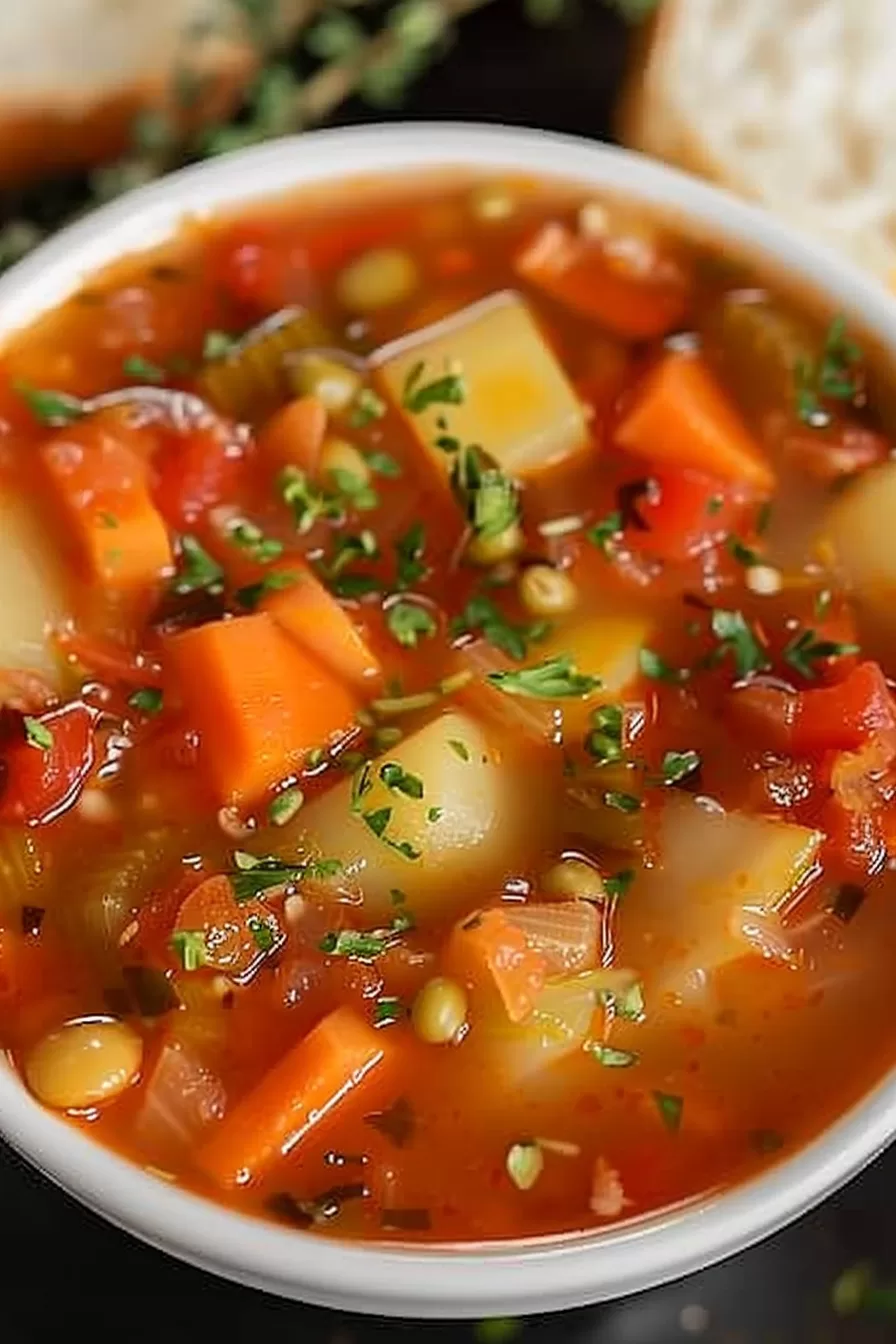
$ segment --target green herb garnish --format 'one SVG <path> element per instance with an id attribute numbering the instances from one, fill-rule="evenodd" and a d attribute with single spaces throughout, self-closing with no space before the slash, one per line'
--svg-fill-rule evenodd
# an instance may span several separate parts
<path id="1" fill-rule="evenodd" d="M 357 560 L 373 560 L 378 558 L 379 550 L 375 534 L 370 529 L 364 529 L 359 533 L 340 537 L 337 541 L 332 555 L 327 562 L 325 568 L 326 575 L 331 579 L 338 577 L 347 566 Z"/>
<path id="2" fill-rule="evenodd" d="M 665 753 L 662 762 L 662 778 L 664 783 L 668 785 L 674 785 L 701 767 L 701 759 L 698 752 L 694 750 L 688 750 L 680 752 L 670 750 Z"/>
<path id="3" fill-rule="evenodd" d="M 753 630 L 744 617 L 742 612 L 718 608 L 713 610 L 711 620 L 712 632 L 719 642 L 722 649 L 732 653 L 738 676 L 745 677 L 755 672 L 766 670 L 770 666 L 763 649 Z"/>
<path id="4" fill-rule="evenodd" d="M 610 554 L 611 544 L 618 540 L 623 530 L 623 519 L 621 511 L 617 510 L 609 514 L 586 531 L 586 538 L 606 555 Z"/>
<path id="5" fill-rule="evenodd" d="M 14 386 L 15 391 L 22 397 L 37 420 L 51 427 L 60 427 L 71 423 L 83 417 L 86 412 L 82 403 L 76 398 L 62 392 L 36 388 L 23 382 L 16 382 Z"/>
<path id="6" fill-rule="evenodd" d="M 424 558 L 426 539 L 425 527 L 421 522 L 417 522 L 401 537 L 395 541 L 397 585 L 400 590 L 408 589 L 426 577 L 429 572 L 429 567 Z"/>
<path id="7" fill-rule="evenodd" d="M 206 332 L 203 339 L 202 358 L 206 361 L 215 361 L 223 359 L 231 355 L 239 343 L 238 338 L 223 331 L 214 329 Z"/>
<path id="8" fill-rule="evenodd" d="M 398 643 L 405 647 L 412 648 L 416 647 L 420 639 L 434 636 L 438 630 L 437 621 L 430 611 L 418 603 L 403 600 L 390 605 L 386 614 L 386 623 L 391 633 Z"/>
<path id="9" fill-rule="evenodd" d="M 310 531 L 318 521 L 323 519 L 336 520 L 342 518 L 344 510 L 339 500 L 319 488 L 298 467 L 288 466 L 280 474 L 277 485 L 280 496 L 292 511 L 297 532 L 302 536 Z"/>
<path id="10" fill-rule="evenodd" d="M 601 765 L 617 762 L 622 758 L 623 748 L 624 716 L 622 706 L 613 704 L 601 705 L 591 716 L 593 728 L 586 738 L 585 745 L 590 755 Z"/>
<path id="11" fill-rule="evenodd" d="M 649 679 L 667 682 L 671 684 L 678 684 L 687 679 L 688 673 L 686 669 L 675 668 L 660 655 L 650 648 L 643 645 L 639 651 L 639 667 L 642 675 Z"/>
<path id="12" fill-rule="evenodd" d="M 421 799 L 424 795 L 424 788 L 422 780 L 418 777 L 406 771 L 397 762 L 386 762 L 379 769 L 379 777 L 389 789 L 414 799 Z"/>
<path id="13" fill-rule="evenodd" d="M 237 589 L 234 595 L 238 603 L 247 610 L 254 610 L 263 598 L 270 593 L 287 589 L 293 586 L 299 579 L 299 573 L 292 571 L 277 571 L 267 575 L 261 580 Z"/>
<path id="14" fill-rule="evenodd" d="M 295 817 L 303 805 L 305 800 L 304 792 L 297 786 L 293 786 L 276 795 L 269 804 L 268 811 L 268 820 L 272 825 L 280 827 L 285 825 Z"/>
<path id="15" fill-rule="evenodd" d="M 684 1102 L 681 1096 L 666 1093 L 659 1091 L 654 1091 L 652 1095 L 661 1119 L 667 1130 L 672 1133 L 676 1133 L 680 1128 L 683 1114 Z"/>
<path id="16" fill-rule="evenodd" d="M 607 896 L 613 899 L 619 899 L 625 895 L 635 878 L 635 873 L 633 869 L 622 869 L 604 879 L 604 888 Z"/>
<path id="17" fill-rule="evenodd" d="M 264 953 L 269 951 L 274 947 L 276 940 L 274 932 L 270 925 L 258 916 L 251 916 L 248 921 L 248 928 L 259 950 Z"/>
<path id="18" fill-rule="evenodd" d="M 401 1020 L 406 1011 L 400 1000 L 396 997 L 384 997 L 377 1000 L 373 1006 L 373 1022 L 375 1026 L 383 1026 Z"/>
<path id="19" fill-rule="evenodd" d="M 240 520 L 230 525 L 229 534 L 231 541 L 252 558 L 262 564 L 267 564 L 278 558 L 283 552 L 283 543 L 276 539 L 266 537 L 258 526 L 248 520 Z"/>
<path id="20" fill-rule="evenodd" d="M 845 317 L 841 314 L 834 318 L 827 332 L 821 355 L 817 361 L 799 360 L 794 369 L 796 408 L 798 419 L 812 428 L 822 428 L 829 423 L 830 417 L 823 404 L 824 399 L 845 402 L 855 402 L 862 391 L 862 352 L 859 346 L 847 336 Z"/>
<path id="21" fill-rule="evenodd" d="M 727 539 L 726 546 L 729 552 L 738 563 L 747 568 L 754 567 L 762 563 L 762 557 L 756 552 L 735 536 L 731 536 Z"/>
<path id="22" fill-rule="evenodd" d="M 538 665 L 513 671 L 495 672 L 487 674 L 487 681 L 505 694 L 543 699 L 585 698 L 601 685 L 599 678 L 578 672 L 573 660 L 569 655 L 561 655 L 547 660 Z"/>
<path id="23" fill-rule="evenodd" d="M 641 799 L 634 795 L 624 792 L 613 790 L 609 790 L 603 793 L 603 801 L 606 806 L 624 813 L 632 814 L 640 810 L 642 806 Z"/>
<path id="24" fill-rule="evenodd" d="M 374 509 L 378 506 L 379 498 L 376 492 L 369 484 L 354 473 L 343 468 L 335 468 L 328 472 L 344 503 L 360 512 L 366 512 Z"/>
<path id="25" fill-rule="evenodd" d="M 179 571 L 172 583 L 172 591 L 180 597 L 200 591 L 205 591 L 215 596 L 223 592 L 224 572 L 220 565 L 213 559 L 194 536 L 187 534 L 180 538 L 181 555 Z"/>
<path id="26" fill-rule="evenodd" d="M 363 428 L 383 417 L 386 411 L 386 406 L 384 402 L 372 388 L 362 388 L 355 398 L 349 417 L 349 423 L 352 428 Z M 372 463 L 372 453 L 366 458 L 373 470 L 379 470 Z M 381 475 L 396 474 L 385 470 Z"/>
<path id="27" fill-rule="evenodd" d="M 619 1049 L 599 1042 L 589 1040 L 584 1043 L 584 1049 L 602 1065 L 609 1068 L 626 1068 L 635 1065 L 639 1060 L 637 1053 L 631 1051 Z"/>
<path id="28" fill-rule="evenodd" d="M 645 1011 L 645 1005 L 642 986 L 638 981 L 622 991 L 604 991 L 600 997 L 604 1005 L 612 1010 L 613 1014 L 623 1020 L 638 1022 L 644 1019 Z"/>
<path id="29" fill-rule="evenodd" d="M 344 929 L 326 934 L 319 944 L 320 950 L 330 956 L 343 957 L 365 961 L 373 961 L 394 946 L 408 929 L 413 927 L 413 922 L 409 916 L 403 912 L 399 912 L 394 916 L 391 927 L 366 931 Z"/>
<path id="30" fill-rule="evenodd" d="M 306 879 L 325 881 L 337 875 L 342 869 L 341 861 L 334 859 L 309 859 L 296 864 L 290 864 L 274 856 L 255 856 L 244 851 L 234 851 L 234 869 L 228 874 L 236 901 L 242 903 L 256 898 L 266 891 L 285 886 L 293 886 Z"/>
<path id="31" fill-rule="evenodd" d="M 54 736 L 52 730 L 45 724 L 35 717 L 28 715 L 23 715 L 23 724 L 26 742 L 30 746 L 44 752 L 50 750 L 54 743 Z"/>
<path id="32" fill-rule="evenodd" d="M 468 747 L 461 741 L 456 739 L 449 739 L 447 744 L 449 747 L 459 759 L 465 762 L 469 762 L 471 758 Z"/>
<path id="33" fill-rule="evenodd" d="M 200 930 L 177 930 L 170 936 L 170 946 L 177 956 L 184 971 L 188 972 L 196 970 L 207 963 L 207 948 L 205 931 Z"/>
<path id="34" fill-rule="evenodd" d="M 136 379 L 144 383 L 161 384 L 166 381 L 166 371 L 160 366 L 138 354 L 125 357 L 122 364 L 122 370 L 125 376 Z"/>
<path id="35" fill-rule="evenodd" d="M 783 651 L 782 657 L 787 664 L 806 679 L 811 680 L 815 678 L 817 669 L 812 665 L 824 659 L 853 655 L 860 652 L 860 648 L 857 644 L 827 640 L 817 638 L 814 630 L 806 629 L 793 636 Z"/>
<path id="36" fill-rule="evenodd" d="M 450 629 L 453 638 L 480 631 L 488 642 L 514 660 L 520 661 L 527 656 L 529 643 L 545 638 L 551 627 L 544 621 L 522 624 L 516 624 L 509 621 L 497 605 L 487 596 L 480 594 L 470 598 L 460 615 L 452 621 Z"/>
<path id="37" fill-rule="evenodd" d="M 508 1150 L 505 1161 L 506 1170 L 513 1184 L 521 1191 L 527 1191 L 533 1187 L 541 1174 L 544 1164 L 543 1152 L 537 1142 L 527 1140 L 513 1145 Z"/>
<path id="38" fill-rule="evenodd" d="M 405 381 L 402 398 L 402 406 L 414 414 L 419 414 L 434 405 L 459 405 L 464 402 L 466 395 L 466 387 L 462 374 L 455 372 L 449 372 L 440 377 L 425 383 L 421 382 L 426 364 L 420 360 L 410 370 Z"/>
<path id="39" fill-rule="evenodd" d="M 151 716 L 160 712 L 163 706 L 163 693 L 161 689 L 150 687 L 145 687 L 134 691 L 128 699 L 129 706 L 147 715 Z"/>

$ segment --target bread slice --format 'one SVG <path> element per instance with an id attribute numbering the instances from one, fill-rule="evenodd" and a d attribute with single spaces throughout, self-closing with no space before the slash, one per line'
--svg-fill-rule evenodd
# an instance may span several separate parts
<path id="1" fill-rule="evenodd" d="M 314 0 L 268 0 L 252 4 L 245 0 L 0 0 L 0 184 L 22 181 L 59 168 L 86 166 L 126 150 L 136 115 L 140 110 L 166 108 L 187 124 L 218 117 L 229 109 L 257 66 L 261 47 L 278 42 L 309 13 Z"/>
<path id="2" fill-rule="evenodd" d="M 892 0 L 663 0 L 657 17 L 646 36 L 620 109 L 620 134 L 625 143 L 707 177 L 743 195 L 756 199 L 797 225 L 810 230 L 892 281 L 896 275 L 896 14 Z"/>

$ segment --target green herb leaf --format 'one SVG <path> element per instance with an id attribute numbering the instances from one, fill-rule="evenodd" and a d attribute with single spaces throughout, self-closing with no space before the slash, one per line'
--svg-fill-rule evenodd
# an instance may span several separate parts
<path id="1" fill-rule="evenodd" d="M 269 822 L 273 825 L 279 827 L 284 826 L 295 817 L 304 804 L 305 798 L 303 791 L 297 786 L 293 786 L 276 795 L 269 804 L 268 813 Z"/>
<path id="2" fill-rule="evenodd" d="M 377 1000 L 373 1006 L 373 1022 L 375 1026 L 384 1026 L 400 1020 L 405 1016 L 406 1010 L 398 997 L 384 997 Z"/>
<path id="3" fill-rule="evenodd" d="M 52 390 L 36 388 L 24 382 L 15 382 L 14 390 L 22 397 L 37 420 L 51 427 L 60 427 L 71 423 L 83 417 L 85 412 L 82 402 L 68 394 Z"/>
<path id="4" fill-rule="evenodd" d="M 224 570 L 205 550 L 194 536 L 187 534 L 180 538 L 181 553 L 179 570 L 172 583 L 172 590 L 176 595 L 183 596 L 199 591 L 206 591 L 215 596 L 223 591 Z"/>
<path id="5" fill-rule="evenodd" d="M 362 813 L 362 819 L 377 838 L 382 838 L 392 818 L 392 807 L 387 806 Z"/>
<path id="6" fill-rule="evenodd" d="M 223 359 L 231 355 L 239 343 L 238 338 L 223 331 L 211 329 L 207 331 L 204 336 L 202 351 L 202 358 L 206 361 L 215 361 Z"/>
<path id="7" fill-rule="evenodd" d="M 364 529 L 358 534 L 352 534 L 340 537 L 337 541 L 332 555 L 325 565 L 325 572 L 330 579 L 335 578 L 350 564 L 356 560 L 372 560 L 378 558 L 379 550 L 375 534 L 370 529 Z"/>
<path id="8" fill-rule="evenodd" d="M 29 715 L 23 715 L 23 724 L 26 742 L 29 746 L 42 751 L 48 751 L 54 746 L 54 736 L 52 730 L 45 724 L 38 719 Z"/>
<path id="9" fill-rule="evenodd" d="M 205 932 L 201 930 L 177 930 L 171 935 L 170 946 L 179 960 L 183 970 L 188 972 L 196 970 L 207 963 L 207 949 Z"/>
<path id="10" fill-rule="evenodd" d="M 596 1041 L 588 1040 L 584 1043 L 585 1050 L 590 1054 L 602 1065 L 609 1068 L 624 1068 L 634 1066 L 639 1060 L 639 1056 L 635 1052 L 619 1049 Z"/>
<path id="11" fill-rule="evenodd" d="M 465 401 L 466 389 L 462 374 L 451 372 L 425 383 L 421 382 L 425 367 L 424 361 L 420 361 L 411 368 L 406 379 L 402 399 L 402 406 L 414 414 L 419 414 L 434 405 L 460 405 Z"/>
<path id="12" fill-rule="evenodd" d="M 671 684 L 678 684 L 687 679 L 688 674 L 686 669 L 674 668 L 660 655 L 648 647 L 644 646 L 639 651 L 639 667 L 642 675 L 649 679 L 667 682 Z"/>
<path id="13" fill-rule="evenodd" d="M 633 814 L 641 809 L 642 801 L 636 796 L 628 793 L 612 790 L 603 793 L 603 801 L 605 805 L 613 809 L 629 814 Z"/>
<path id="14" fill-rule="evenodd" d="M 292 511 L 297 532 L 302 536 L 310 531 L 318 521 L 323 519 L 338 520 L 343 517 L 344 509 L 340 501 L 318 488 L 299 467 L 287 466 L 280 474 L 277 485 L 278 491 L 283 501 Z"/>
<path id="15" fill-rule="evenodd" d="M 855 402 L 863 389 L 862 352 L 859 346 L 847 336 L 845 319 L 842 314 L 834 318 L 828 330 L 820 358 L 816 361 L 797 361 L 794 372 L 797 416 L 802 422 L 814 428 L 821 428 L 829 423 L 830 417 L 823 403 L 825 399 L 846 402 Z"/>
<path id="16" fill-rule="evenodd" d="M 306 879 L 324 881 L 337 875 L 342 869 L 341 861 L 334 859 L 310 859 L 292 865 L 274 856 L 255 856 L 244 851 L 234 851 L 234 868 L 228 876 L 237 902 L 242 903 L 256 898 L 265 892 L 276 888 L 296 885 Z"/>
<path id="17" fill-rule="evenodd" d="M 701 767 L 701 759 L 698 752 L 694 750 L 688 750 L 681 752 L 670 750 L 664 754 L 662 765 L 662 772 L 663 782 L 668 785 L 674 785 Z"/>
<path id="18" fill-rule="evenodd" d="M 267 575 L 261 581 L 236 589 L 234 596 L 238 603 L 247 610 L 254 610 L 265 596 L 272 592 L 281 591 L 292 587 L 298 580 L 300 576 L 297 572 L 289 571 L 278 571 Z"/>
<path id="19" fill-rule="evenodd" d="M 585 742 L 586 749 L 599 765 L 611 764 L 623 758 L 623 745 L 624 717 L 622 706 L 613 704 L 601 705 L 590 717 L 594 728 L 587 736 Z"/>
<path id="20" fill-rule="evenodd" d="M 546 660 L 538 665 L 513 671 L 488 673 L 487 681 L 505 694 L 544 699 L 585 698 L 601 685 L 599 678 L 579 673 L 571 657 L 564 655 Z"/>
<path id="21" fill-rule="evenodd" d="M 379 505 L 379 498 L 376 492 L 369 484 L 354 473 L 343 468 L 335 468 L 328 472 L 339 493 L 345 502 L 359 512 L 371 511 Z"/>
<path id="22" fill-rule="evenodd" d="M 462 761 L 467 762 L 471 760 L 469 749 L 462 741 L 455 739 L 448 739 L 448 746 Z"/>
<path id="23" fill-rule="evenodd" d="M 142 382 L 153 384 L 161 384 L 165 382 L 167 376 L 164 368 L 146 359 L 142 355 L 134 354 L 123 359 L 122 370 L 125 376 L 136 379 Z"/>
<path id="24" fill-rule="evenodd" d="M 276 939 L 274 931 L 269 924 L 257 916 L 251 916 L 247 922 L 249 930 L 259 950 L 265 953 L 271 950 L 275 946 Z"/>
<path id="25" fill-rule="evenodd" d="M 813 664 L 824 659 L 853 655 L 861 652 L 858 644 L 832 641 L 817 638 L 814 630 L 805 629 L 793 636 L 783 651 L 783 660 L 798 673 L 810 681 L 816 677 L 816 669 Z"/>
<path id="26" fill-rule="evenodd" d="M 744 617 L 742 612 L 718 608 L 713 610 L 711 620 L 711 629 L 723 649 L 730 651 L 733 655 L 738 676 L 742 678 L 758 671 L 768 670 L 769 664 L 763 649 L 753 630 Z"/>
<path id="27" fill-rule="evenodd" d="M 496 468 L 488 468 L 481 473 L 479 485 L 473 496 L 470 520 L 477 536 L 486 539 L 499 536 L 516 523 L 519 516 L 518 492 L 515 483 Z"/>
<path id="28" fill-rule="evenodd" d="M 163 706 L 163 691 L 157 688 L 148 687 L 135 690 L 128 699 L 129 706 L 149 716 L 159 713 Z"/>
<path id="29" fill-rule="evenodd" d="M 267 537 L 258 526 L 247 520 L 240 520 L 231 524 L 229 531 L 230 540 L 253 559 L 262 564 L 267 564 L 278 558 L 283 552 L 283 543 L 276 539 Z"/>
<path id="30" fill-rule="evenodd" d="M 623 529 L 623 520 L 621 511 L 613 511 L 586 531 L 586 538 L 606 555 L 610 555 L 611 545 L 621 537 Z"/>
<path id="31" fill-rule="evenodd" d="M 514 660 L 519 662 L 527 656 L 530 642 L 536 642 L 549 634 L 550 626 L 544 621 L 525 624 L 514 624 L 507 619 L 497 605 L 484 594 L 477 594 L 469 600 L 460 615 L 451 622 L 451 633 L 455 638 L 480 631 L 488 642 Z"/>
<path id="32" fill-rule="evenodd" d="M 364 428 L 383 417 L 386 411 L 386 404 L 373 389 L 365 387 L 361 389 L 355 398 L 349 417 L 349 423 L 352 428 Z M 372 469 L 384 475 L 399 475 L 399 471 L 382 470 L 374 465 L 372 461 L 374 454 L 368 454 L 367 460 Z M 394 461 L 385 454 L 381 454 L 394 467 Z"/>
<path id="33" fill-rule="evenodd" d="M 620 870 L 604 879 L 604 888 L 607 896 L 613 899 L 620 899 L 625 895 L 635 878 L 635 871 L 629 868 Z"/>
<path id="34" fill-rule="evenodd" d="M 397 762 L 386 762 L 379 768 L 379 777 L 389 789 L 414 799 L 422 799 L 424 795 L 424 788 L 422 780 L 418 777 L 406 771 Z"/>
<path id="35" fill-rule="evenodd" d="M 676 1133 L 680 1128 L 683 1114 L 684 1102 L 681 1096 L 666 1093 L 659 1091 L 654 1091 L 652 1095 L 658 1110 L 661 1119 L 667 1130 L 672 1133 Z"/>
<path id="36" fill-rule="evenodd" d="M 727 539 L 726 546 L 729 552 L 737 562 L 747 568 L 754 567 L 762 563 L 762 557 L 754 550 L 750 548 L 738 538 L 732 535 Z"/>
<path id="37" fill-rule="evenodd" d="M 417 522 L 401 537 L 394 544 L 397 568 L 397 584 L 400 589 L 410 588 L 427 576 L 429 568 L 424 559 L 426 539 L 425 527 L 421 522 Z"/>
<path id="38" fill-rule="evenodd" d="M 444 814 L 444 809 L 436 806 L 437 807 L 430 807 L 427 812 L 427 821 L 430 823 L 437 823 Z"/>
<path id="39" fill-rule="evenodd" d="M 642 985 L 636 982 L 623 991 L 605 991 L 601 996 L 602 1003 L 612 1010 L 613 1014 L 623 1020 L 638 1022 L 643 1020 L 645 1013 L 645 1004 Z"/>
<path id="40" fill-rule="evenodd" d="M 394 918 L 391 927 L 364 931 L 346 929 L 326 934 L 319 944 L 320 950 L 331 956 L 342 957 L 365 961 L 373 961 L 390 949 L 399 941 L 403 933 L 413 926 L 413 921 L 404 912 L 399 912 Z"/>
<path id="41" fill-rule="evenodd" d="M 541 1175 L 544 1164 L 544 1157 L 539 1145 L 532 1141 L 525 1141 L 511 1145 L 506 1155 L 505 1164 L 508 1175 L 518 1190 L 527 1191 L 533 1187 Z"/>
<path id="42" fill-rule="evenodd" d="M 400 645 L 410 648 L 416 647 L 420 638 L 430 638 L 438 632 L 438 624 L 431 612 L 426 608 L 414 602 L 400 601 L 389 606 L 386 615 L 386 623 L 390 632 Z"/>
<path id="43" fill-rule="evenodd" d="M 706 506 L 706 513 L 710 516 L 715 516 L 721 511 L 724 505 L 724 496 L 717 494 L 713 494 L 709 499 Z"/>
<path id="44" fill-rule="evenodd" d="M 402 471 L 397 461 L 389 454 L 380 450 L 375 450 L 365 454 L 365 459 L 369 467 L 375 474 L 392 479 L 397 479 L 401 477 Z"/>

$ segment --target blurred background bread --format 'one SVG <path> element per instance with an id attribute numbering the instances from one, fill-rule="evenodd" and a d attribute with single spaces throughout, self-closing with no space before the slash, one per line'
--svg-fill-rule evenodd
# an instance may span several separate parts
<path id="1" fill-rule="evenodd" d="M 0 0 L 0 184 L 18 183 L 59 169 L 89 166 L 127 150 L 140 112 L 164 111 L 181 125 L 194 126 L 223 116 L 236 104 L 265 50 L 283 41 L 309 12 L 314 0 Z"/>
<path id="2" fill-rule="evenodd" d="M 623 103 L 620 127 L 623 142 L 710 178 L 767 206 L 839 247 L 892 282 L 896 279 L 896 4 L 891 0 L 661 0 L 655 20 L 642 38 L 643 47 Z"/>

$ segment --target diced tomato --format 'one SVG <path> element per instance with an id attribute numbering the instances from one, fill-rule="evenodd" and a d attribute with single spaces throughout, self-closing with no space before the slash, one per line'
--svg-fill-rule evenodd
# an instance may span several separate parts
<path id="1" fill-rule="evenodd" d="M 854 751 L 875 738 L 883 737 L 896 748 L 896 705 L 879 664 L 866 662 L 857 666 L 841 681 L 833 685 L 796 693 L 766 685 L 748 686 L 732 692 L 729 702 L 729 712 L 735 722 L 770 748 L 799 755 L 814 755 L 829 751 Z"/>
<path id="2" fill-rule="evenodd" d="M 174 434 L 167 435 L 156 458 L 156 480 L 153 493 L 155 503 L 169 525 L 176 529 L 190 528 L 204 511 L 237 494 L 244 463 L 243 447 L 221 426 L 193 430 L 188 435 Z"/>
<path id="3" fill-rule="evenodd" d="M 818 825 L 826 832 L 827 842 L 821 856 L 828 854 L 858 876 L 867 877 L 879 872 L 886 860 L 887 846 L 881 814 L 868 811 L 851 811 L 835 796 L 827 800 L 818 817 Z"/>
<path id="4" fill-rule="evenodd" d="M 56 633 L 56 642 L 63 654 L 77 662 L 87 671 L 96 674 L 103 682 L 118 683 L 139 687 L 160 687 L 162 682 L 162 674 L 158 660 L 151 655 L 131 649 L 115 640 L 73 630 L 66 630 Z"/>
<path id="5" fill-rule="evenodd" d="M 747 507 L 746 497 L 726 483 L 696 472 L 684 470 L 651 472 L 649 489 L 636 501 L 636 512 L 645 527 L 630 526 L 626 532 L 626 541 L 630 547 L 665 560 L 685 561 L 717 545 L 743 525 Z"/>
<path id="6" fill-rule="evenodd" d="M 308 252 L 294 225 L 286 225 L 278 221 L 257 221 L 238 224 L 221 236 L 216 276 L 226 292 L 237 301 L 261 312 L 269 312 L 291 303 L 307 303 L 313 291 L 312 269 Z"/>
<path id="7" fill-rule="evenodd" d="M 7 734 L 0 747 L 0 759 L 3 765 L 3 780 L 0 792 L 0 823 L 21 823 L 36 825 L 52 821 L 76 802 L 95 760 L 94 730 L 95 714 L 83 704 L 76 702 L 31 721 L 17 714 L 10 714 L 3 725 Z"/>

